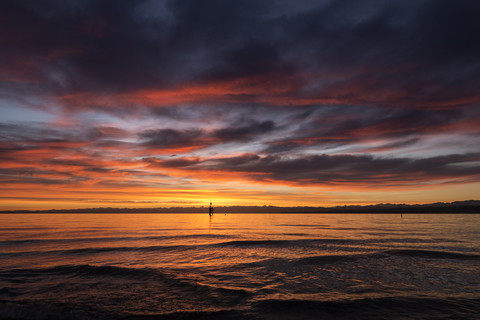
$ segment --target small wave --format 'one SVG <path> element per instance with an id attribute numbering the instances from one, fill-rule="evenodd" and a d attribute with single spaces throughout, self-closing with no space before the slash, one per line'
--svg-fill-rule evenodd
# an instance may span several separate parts
<path id="1" fill-rule="evenodd" d="M 273 246 L 284 245 L 288 244 L 293 243 L 292 241 L 284 240 L 241 240 L 237 241 L 232 241 L 220 243 L 219 243 L 214 246 L 231 246 L 240 247 L 259 246 Z"/>
<path id="2" fill-rule="evenodd" d="M 279 247 L 300 246 L 304 247 L 313 245 L 324 244 L 326 245 L 331 244 L 345 245 L 354 244 L 365 243 L 365 240 L 345 239 L 296 239 L 292 240 L 238 240 L 218 243 L 213 246 L 228 247 L 257 247 L 261 246 L 270 247 Z"/>
<path id="3" fill-rule="evenodd" d="M 2 303 L 0 300 L 0 312 L 2 319 L 31 320 L 29 319 L 46 320 L 54 319 L 59 320 L 85 320 L 108 319 L 135 320 L 145 320 L 149 319 L 168 320 L 185 320 L 206 319 L 213 320 L 242 319 L 246 316 L 244 311 L 227 309 L 223 310 L 190 310 L 162 313 L 155 313 L 149 312 L 145 313 L 139 312 L 132 313 L 122 312 L 121 308 L 114 310 L 97 310 L 90 308 L 81 309 L 77 306 L 74 308 L 59 305 L 42 303 Z"/>
<path id="4" fill-rule="evenodd" d="M 13 252 L 2 254 L 0 258 L 11 259 L 9 258 L 32 256 L 40 256 L 61 255 L 65 256 L 72 255 L 90 255 L 106 253 L 125 252 L 164 252 L 179 251 L 191 249 L 199 246 L 175 245 L 170 246 L 153 246 L 139 247 L 135 246 L 127 247 L 92 247 L 72 249 L 62 250 L 36 251 L 31 251 Z"/>
<path id="5" fill-rule="evenodd" d="M 63 265 L 47 268 L 19 269 L 14 269 L 0 272 L 0 276 L 8 278 L 23 277 L 41 277 L 47 275 L 77 276 L 103 276 L 107 275 L 114 276 L 142 277 L 154 274 L 159 276 L 161 272 L 146 268 L 127 268 L 112 266 L 103 266 L 81 265 Z"/>
<path id="6" fill-rule="evenodd" d="M 179 251 L 194 247 L 196 246 L 178 245 L 174 245 L 170 246 L 157 246 L 135 247 L 109 247 L 87 248 L 83 248 L 66 250 L 50 251 L 50 253 L 57 253 L 67 255 L 83 255 L 103 253 L 110 252 L 130 252 L 128 251 L 137 252 L 158 252 Z"/>
<path id="7" fill-rule="evenodd" d="M 47 320 L 51 319 L 62 320 L 83 320 L 104 319 L 106 315 L 100 315 L 97 313 L 80 310 L 74 310 L 63 308 L 53 304 L 49 304 L 45 303 L 41 304 L 35 303 L 15 303 L 11 302 L 7 303 L 0 301 L 0 314 L 2 319 L 28 320 L 32 319 L 41 320 Z"/>
<path id="8" fill-rule="evenodd" d="M 266 259 L 259 261 L 245 263 L 241 263 L 235 266 L 238 268 L 261 268 L 266 267 L 268 268 L 281 266 L 282 269 L 286 267 L 292 266 L 313 265 L 325 265 L 338 263 L 345 262 L 352 262 L 358 260 L 362 258 L 375 257 L 379 257 L 382 255 L 375 253 L 373 254 L 366 254 L 344 255 L 322 255 L 305 257 L 292 259 L 286 258 L 276 258 Z"/>
<path id="9" fill-rule="evenodd" d="M 32 244 L 43 243 L 48 242 L 48 240 L 34 239 L 24 239 L 20 240 L 16 240 L 0 241 L 0 245 L 3 246 L 7 246 L 26 245 Z"/>
<path id="10" fill-rule="evenodd" d="M 313 265 L 330 264 L 340 262 L 350 262 L 358 260 L 360 258 L 364 258 L 369 256 L 373 256 L 370 254 L 361 254 L 357 255 L 334 255 L 316 256 L 301 258 L 293 260 L 294 263 L 299 264 L 315 264 Z"/>
<path id="11" fill-rule="evenodd" d="M 257 240 L 237 240 L 217 243 L 212 245 L 218 247 L 271 247 L 285 247 L 298 246 L 305 247 L 319 245 L 339 245 L 343 246 L 356 245 L 377 244 L 402 243 L 431 243 L 436 242 L 428 239 L 410 238 L 398 238 L 376 239 L 345 239 L 341 238 L 337 239 L 333 238 L 323 238 L 321 239 L 296 239 L 288 240 L 284 239 L 278 240 L 261 239 Z"/>
<path id="12" fill-rule="evenodd" d="M 265 239 L 257 240 L 237 240 L 208 244 L 198 245 L 196 246 L 231 247 L 256 247 L 260 246 L 273 247 L 287 247 L 299 245 L 301 246 L 318 245 L 328 245 L 332 244 L 339 245 L 364 244 L 387 243 L 430 243 L 434 242 L 433 240 L 413 238 L 366 239 L 310 239 L 307 238 L 303 239 L 296 239 L 286 240 L 288 239 L 274 240 Z M 0 245 L 7 246 L 21 246 L 25 245 L 55 243 L 63 244 L 72 243 L 98 243 L 128 241 L 156 240 L 187 239 L 231 239 L 235 237 L 224 235 L 202 235 L 166 236 L 131 237 L 84 238 L 64 239 L 28 239 L 20 240 L 0 241 Z M 122 247 L 98 248 L 75 249 L 71 251 L 72 253 L 88 251 L 97 252 L 113 251 L 138 250 L 152 251 L 161 250 L 178 249 L 190 247 L 191 248 L 196 247 L 187 245 L 169 246 L 165 246 L 159 245 L 155 246 L 139 247 L 140 246 Z M 294 233 L 285 235 L 299 236 L 305 234 L 297 234 Z"/>
<path id="13" fill-rule="evenodd" d="M 2 301 L 17 301 L 15 294 L 21 294 L 24 301 L 35 301 L 44 293 L 56 292 L 56 297 L 50 297 L 55 301 L 63 301 L 63 295 L 69 296 L 72 287 L 78 288 L 82 292 L 89 292 L 92 288 L 92 283 L 95 288 L 92 292 L 96 294 L 99 289 L 103 292 L 103 288 L 111 292 L 113 296 L 117 295 L 123 299 L 128 300 L 132 292 L 139 292 L 134 295 L 136 299 L 151 301 L 149 295 L 154 295 L 157 302 L 169 305 L 168 300 L 180 306 L 184 304 L 188 306 L 188 309 L 193 310 L 197 302 L 202 305 L 214 305 L 220 307 L 227 307 L 242 303 L 250 298 L 253 293 L 245 289 L 219 286 L 190 277 L 181 271 L 165 268 L 131 268 L 106 265 L 102 266 L 86 265 L 63 265 L 47 268 L 15 269 L 0 272 L 0 282 L 10 283 L 12 288 L 8 287 L 0 292 L 0 315 L 2 314 L 1 307 Z M 23 292 L 16 292 L 12 289 L 17 285 L 21 286 Z M 104 305 L 99 301 L 99 308 L 106 306 L 110 309 L 110 304 Z M 116 309 L 123 310 L 120 304 Z M 108 294 L 104 297 L 109 298 Z"/>
<path id="14" fill-rule="evenodd" d="M 0 278 L 10 279 L 17 278 L 33 278 L 47 276 L 92 277 L 117 277 L 131 279 L 143 279 L 153 277 L 157 281 L 167 282 L 171 284 L 188 284 L 190 286 L 203 287 L 207 287 L 215 291 L 220 295 L 227 294 L 248 295 L 249 293 L 242 289 L 238 289 L 201 285 L 182 278 L 178 270 L 163 268 L 150 268 L 146 267 L 140 268 L 132 268 L 107 265 L 95 265 L 83 264 L 81 265 L 63 265 L 45 268 L 15 269 L 0 271 Z M 4 288 L 0 290 L 1 293 L 8 293 L 9 288 Z"/>
<path id="15" fill-rule="evenodd" d="M 6 297 L 8 298 L 15 297 L 21 294 L 16 289 L 7 287 L 4 287 L 0 289 L 0 297 Z"/>
<path id="16" fill-rule="evenodd" d="M 401 249 L 397 250 L 390 250 L 355 254 L 335 255 L 321 255 L 304 257 L 292 259 L 286 258 L 279 258 L 267 259 L 259 261 L 238 264 L 237 267 L 243 268 L 247 268 L 251 267 L 255 268 L 262 267 L 283 266 L 320 265 L 326 265 L 346 262 L 347 263 L 358 261 L 362 259 L 380 259 L 394 256 L 401 257 L 423 258 L 442 259 L 473 260 L 480 260 L 480 255 L 456 253 L 439 251 L 418 250 Z"/>
<path id="17" fill-rule="evenodd" d="M 145 320 L 149 319 L 166 320 L 207 320 L 218 320 L 247 319 L 245 312 L 241 310 L 217 310 L 213 311 L 208 310 L 204 311 L 181 311 L 170 313 L 150 314 L 152 313 L 144 314 L 136 314 L 128 315 L 121 318 L 124 320 Z"/>
<path id="18" fill-rule="evenodd" d="M 412 319 L 477 319 L 480 315 L 480 299 L 456 299 L 414 298 L 392 297 L 386 297 L 382 298 L 375 298 L 352 300 L 318 301 L 306 300 L 283 300 L 277 299 L 258 301 L 253 304 L 252 309 L 256 314 L 263 315 L 269 315 L 269 318 L 296 319 Z"/>
<path id="19" fill-rule="evenodd" d="M 398 249 L 394 250 L 389 250 L 384 252 L 390 255 L 397 256 L 416 257 L 438 259 L 446 259 L 469 260 L 480 260 L 480 255 L 449 252 L 441 251 L 424 250 L 406 249 Z"/>
<path id="20" fill-rule="evenodd" d="M 47 230 L 52 230 L 55 228 L 46 227 L 42 227 L 38 226 L 40 227 L 0 227 L 0 231 L 30 231 Z"/>
<path id="21" fill-rule="evenodd" d="M 106 242 L 129 241 L 155 240 L 192 239 L 231 239 L 236 237 L 231 235 L 215 234 L 190 234 L 188 235 L 180 235 L 158 236 L 132 237 L 106 237 L 84 238 L 51 239 L 26 239 L 16 240 L 0 241 L 0 245 L 5 246 L 25 245 L 36 244 L 41 244 L 58 243 L 62 244 L 71 243 L 89 243 Z"/>
<path id="22" fill-rule="evenodd" d="M 326 227 L 327 227 L 328 229 L 329 225 L 321 224 L 279 224 L 276 226 L 297 227 L 307 227 L 311 228 Z"/>
<path id="23" fill-rule="evenodd" d="M 149 319 L 181 319 L 185 320 L 208 319 L 216 320 L 239 319 L 337 319 L 410 319 L 414 320 L 425 319 L 478 319 L 480 315 L 480 299 L 472 299 L 452 298 L 446 299 L 424 298 L 385 297 L 368 299 L 319 301 L 311 300 L 281 299 L 274 299 L 255 301 L 248 304 L 229 307 L 221 307 L 204 309 L 200 307 L 196 309 L 178 310 L 171 312 L 125 312 L 120 308 L 100 311 L 91 308 L 69 310 L 66 306 L 50 304 L 26 303 L 6 303 L 0 302 L 0 313 L 8 319 L 100 319 L 144 320 Z"/>

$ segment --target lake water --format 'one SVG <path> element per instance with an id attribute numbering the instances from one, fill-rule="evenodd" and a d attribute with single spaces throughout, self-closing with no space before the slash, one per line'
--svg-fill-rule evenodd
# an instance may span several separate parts
<path id="1" fill-rule="evenodd" d="M 205 214 L 0 214 L 0 319 L 480 319 L 480 215 L 448 214 L 346 214 L 216 214 L 212 217 Z"/>

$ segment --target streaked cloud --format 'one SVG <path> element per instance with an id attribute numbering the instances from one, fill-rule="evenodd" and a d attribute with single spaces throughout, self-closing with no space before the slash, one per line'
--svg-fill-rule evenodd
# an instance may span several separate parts
<path id="1" fill-rule="evenodd" d="M 480 32 L 480 4 L 473 1 L 422 0 L 413 2 L 397 1 L 265 1 L 136 1 L 81 0 L 44 2 L 12 1 L 0 4 L 0 181 L 4 195 L 0 207 L 17 208 L 30 197 L 29 207 L 49 205 L 40 199 L 56 199 L 54 206 L 84 206 L 88 204 L 201 203 L 202 199 L 216 194 L 225 204 L 248 203 L 285 204 L 290 193 L 293 203 L 314 205 L 321 201 L 352 203 L 366 197 L 362 192 L 371 192 L 370 201 L 442 201 L 445 195 L 471 196 L 479 182 L 480 108 L 480 44 L 474 36 Z M 459 193 L 445 191 L 456 186 Z"/>

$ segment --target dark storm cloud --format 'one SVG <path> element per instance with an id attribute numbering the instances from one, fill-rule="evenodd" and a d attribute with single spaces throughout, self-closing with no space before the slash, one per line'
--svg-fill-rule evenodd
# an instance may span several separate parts
<path id="1" fill-rule="evenodd" d="M 479 129 L 466 124 L 471 121 L 478 121 L 480 115 L 476 112 L 468 112 L 468 110 L 410 110 L 377 108 L 351 107 L 346 112 L 344 107 L 335 107 L 323 108 L 298 108 L 298 115 L 292 123 L 296 123 L 296 129 L 292 131 L 281 139 L 273 137 L 264 151 L 268 153 L 279 153 L 301 148 L 319 146 L 325 148 L 384 139 L 391 141 L 378 148 L 389 149 L 401 148 L 420 141 L 424 137 L 431 134 L 446 133 L 454 132 L 459 133 L 466 132 L 479 135 Z"/>
<path id="2" fill-rule="evenodd" d="M 317 117 L 306 129 L 301 131 L 307 131 L 307 137 L 314 137 L 334 141 L 345 140 L 347 142 L 352 142 L 352 140 L 375 137 L 379 138 L 384 137 L 400 137 L 415 134 L 423 134 L 431 132 L 436 132 L 462 118 L 462 113 L 458 111 L 434 111 L 412 110 L 397 110 L 385 112 L 381 109 L 357 109 L 350 112 L 348 116 L 335 121 L 335 116 L 332 116 L 332 123 L 329 123 L 329 119 L 322 116 Z"/>
<path id="3" fill-rule="evenodd" d="M 49 169 L 43 165 L 49 162 L 32 164 L 27 161 L 21 161 L 21 159 L 16 159 L 16 165 L 23 165 L 20 167 L 9 167 L 0 169 L 0 180 L 1 184 L 20 184 L 24 183 L 29 184 L 51 185 L 58 184 L 69 184 L 77 182 L 90 180 L 89 178 L 76 174 L 70 170 L 60 167 L 57 169 Z"/>
<path id="4" fill-rule="evenodd" d="M 272 121 L 264 121 L 262 122 L 252 121 L 248 123 L 235 123 L 230 126 L 216 129 L 210 131 L 199 129 L 186 129 L 182 130 L 170 129 L 152 129 L 141 132 L 139 136 L 142 140 L 146 140 L 142 144 L 148 147 L 169 149 L 170 148 L 199 148 L 219 144 L 237 142 L 248 142 L 259 138 L 265 134 L 275 130 L 275 123 Z"/>
<path id="5" fill-rule="evenodd" d="M 86 164 L 78 160 L 68 160 L 54 159 L 54 157 L 62 157 L 79 156 L 84 157 L 91 156 L 88 166 L 96 167 L 95 158 L 101 154 L 106 149 L 122 150 L 126 152 L 127 148 L 132 147 L 132 144 L 118 140 L 119 138 L 129 136 L 130 132 L 111 126 L 87 126 L 83 128 L 70 128 L 66 131 L 65 128 L 46 127 L 40 124 L 10 124 L 0 123 L 0 153 L 4 162 L 9 161 L 15 162 L 19 164 L 24 163 L 31 165 L 36 163 L 39 165 L 46 164 L 66 166 L 82 166 Z M 46 161 L 41 161 L 38 157 L 44 156 L 53 158 Z"/>
<path id="6" fill-rule="evenodd" d="M 241 126 L 223 128 L 216 130 L 212 133 L 212 137 L 213 137 L 217 140 L 225 142 L 247 142 L 253 140 L 259 136 L 263 134 L 271 132 L 275 129 L 275 123 L 272 121 L 264 121 L 262 122 L 254 122 L 250 124 Z"/>
<path id="7" fill-rule="evenodd" d="M 107 141 L 113 145 L 117 142 L 122 143 L 113 139 L 117 138 L 124 137 L 129 135 L 128 131 L 112 127 L 94 126 L 82 128 L 70 128 L 70 130 L 64 130 L 64 128 L 45 127 L 39 124 L 0 124 L 0 142 L 9 150 L 8 145 L 12 146 L 16 145 L 19 150 L 31 148 L 71 148 L 73 149 L 83 144 L 92 146 Z"/>
<path id="8" fill-rule="evenodd" d="M 158 129 L 156 130 L 148 130 L 139 134 L 140 138 L 145 139 L 144 145 L 152 147 L 157 147 L 161 148 L 164 147 L 168 148 L 183 147 L 198 147 L 205 146 L 208 142 L 204 137 L 204 133 L 202 130 L 194 129 L 186 130 L 164 129 Z"/>
<path id="9" fill-rule="evenodd" d="M 10 154 L 15 153 L 19 151 L 22 151 L 35 149 L 35 147 L 31 146 L 26 146 L 26 145 L 13 142 L 4 141 L 0 141 L 0 154 L 4 160 L 8 158 Z"/>
<path id="10" fill-rule="evenodd" d="M 143 89 L 166 89 L 175 86 L 243 79 L 250 91 L 235 98 L 250 101 L 262 96 L 265 103 L 295 104 L 298 99 L 312 99 L 318 102 L 425 108 L 448 108 L 479 103 L 480 45 L 475 36 L 480 32 L 480 2 L 461 0 L 457 1 L 437 0 L 409 2 L 403 1 L 334 1 L 290 3 L 282 1 L 159 1 L 76 1 L 18 1 L 2 2 L 0 12 L 0 59 L 2 87 L 28 94 L 34 93 L 50 96 L 90 93 L 123 93 Z M 94 107 L 99 101 L 76 101 L 70 107 Z M 272 101 L 272 97 L 286 99 Z"/>
<path id="11" fill-rule="evenodd" d="M 480 3 L 466 0 L 458 2 L 444 1 L 418 1 L 413 5 L 404 1 L 335 1 L 325 8 L 297 16 L 288 24 L 296 40 L 292 43 L 306 50 L 314 50 L 316 66 L 324 70 L 346 72 L 347 76 L 341 78 L 339 82 L 316 88 L 320 90 L 320 94 L 354 94 L 357 87 L 365 96 L 359 97 L 358 101 L 372 99 L 367 96 L 375 92 L 386 96 L 376 98 L 380 104 L 401 104 L 409 102 L 418 105 L 425 103 L 465 98 L 464 94 L 473 96 L 478 100 L 478 96 L 471 90 L 479 85 L 477 57 L 480 51 L 480 45 L 473 35 L 480 30 L 480 23 L 476 17 L 480 11 Z"/>
<path id="12" fill-rule="evenodd" d="M 227 109 L 216 106 L 207 108 L 178 107 L 161 109 L 154 114 L 163 121 L 175 120 L 189 124 L 198 123 L 198 128 L 191 132 L 177 129 L 157 132 L 158 140 L 151 133 L 142 133 L 144 139 L 148 137 L 146 144 L 167 146 L 166 138 L 176 134 L 176 145 L 183 143 L 187 146 L 211 146 L 218 144 L 231 142 L 242 143 L 256 141 L 264 145 L 263 152 L 268 154 L 285 153 L 292 151 L 300 151 L 310 148 L 325 150 L 337 147 L 365 143 L 376 143 L 368 150 L 371 152 L 401 149 L 422 142 L 422 139 L 439 134 L 467 134 L 473 136 L 480 134 L 480 128 L 476 124 L 480 119 L 480 112 L 464 107 L 456 110 L 440 110 L 396 109 L 346 106 L 307 106 L 301 107 L 243 106 L 239 108 Z M 203 123 L 210 119 L 219 122 L 222 127 L 211 131 L 200 129 Z"/>
<path id="13" fill-rule="evenodd" d="M 196 157 L 193 158 L 179 158 L 163 160 L 159 161 L 158 159 L 154 158 L 144 158 L 143 160 L 151 166 L 153 167 L 174 168 L 183 168 L 195 165 L 201 162 L 200 158 Z"/>
<path id="14" fill-rule="evenodd" d="M 72 181 L 89 181 L 85 185 L 116 187 L 164 183 L 184 183 L 219 178 L 243 179 L 290 184 L 416 185 L 479 180 L 479 156 L 474 148 L 478 145 L 480 110 L 480 43 L 477 39 L 480 29 L 480 2 L 437 0 L 401 1 L 365 0 L 233 1 L 215 0 L 115 1 L 111 0 L 35 1 L 18 0 L 0 2 L 0 116 L 6 115 L 16 123 L 0 123 L 1 182 L 53 184 Z"/>
<path id="15" fill-rule="evenodd" d="M 18 184 L 62 185 L 88 182 L 93 185 L 112 177 L 118 179 L 118 177 L 125 178 L 145 174 L 140 170 L 119 169 L 128 165 L 134 161 L 125 159 L 130 151 L 131 144 L 112 139 L 129 136 L 130 132 L 111 126 L 87 126 L 83 128 L 70 128 L 66 130 L 53 127 L 47 128 L 39 124 L 0 124 L 1 133 L 0 138 L 0 155 L 2 167 L 0 171 L 0 181 L 1 185 Z"/>
<path id="16" fill-rule="evenodd" d="M 199 161 L 186 161 L 183 165 L 184 170 L 204 170 L 240 172 L 251 179 L 263 181 L 278 181 L 314 184 L 346 184 L 353 183 L 363 185 L 370 185 L 380 183 L 385 186 L 404 185 L 411 183 L 421 184 L 437 180 L 462 180 L 477 179 L 480 174 L 480 154 L 452 155 L 433 157 L 421 159 L 397 158 L 384 159 L 366 155 L 308 155 L 296 158 L 275 156 L 266 156 L 262 157 L 254 154 L 245 154 L 240 156 Z M 177 159 L 177 167 L 182 167 L 181 159 Z M 156 161 L 157 166 L 163 166 L 163 161 Z M 168 159 L 164 164 L 168 165 Z"/>

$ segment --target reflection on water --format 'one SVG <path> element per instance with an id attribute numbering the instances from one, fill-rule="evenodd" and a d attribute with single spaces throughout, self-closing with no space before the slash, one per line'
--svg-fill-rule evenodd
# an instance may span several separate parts
<path id="1" fill-rule="evenodd" d="M 265 318 L 300 314 L 305 318 L 325 317 L 348 318 L 348 306 L 358 311 L 361 305 L 366 318 L 371 318 L 369 301 L 381 301 L 392 305 L 376 315 L 384 319 L 396 307 L 398 314 L 406 313 L 411 318 L 425 318 L 429 312 L 418 305 L 429 305 L 443 312 L 436 318 L 462 316 L 470 319 L 480 307 L 479 299 L 480 287 L 480 215 L 458 215 L 302 214 L 216 214 L 211 217 L 205 214 L 53 214 L 10 215 L 3 214 L 0 219 L 0 311 L 12 318 L 52 318 L 71 310 L 95 318 L 140 315 L 183 314 L 195 311 L 212 318 Z M 288 305 L 288 310 L 277 314 L 280 309 Z M 38 306 L 48 307 L 46 311 Z"/>

